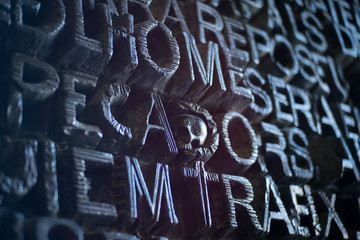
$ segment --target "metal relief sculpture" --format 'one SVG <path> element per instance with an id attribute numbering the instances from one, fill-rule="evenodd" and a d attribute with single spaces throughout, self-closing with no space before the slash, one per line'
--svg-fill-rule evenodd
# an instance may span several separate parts
<path id="1" fill-rule="evenodd" d="M 207 162 L 215 152 L 217 150 L 219 139 L 216 124 L 207 110 L 195 104 L 184 102 L 179 102 L 176 104 L 168 104 L 169 110 L 168 115 L 170 119 L 170 124 L 179 153 L 172 161 L 172 165 L 182 166 L 191 165 L 200 160 L 203 162 Z"/>
<path id="2" fill-rule="evenodd" d="M 152 239 L 360 239 L 360 157 L 359 66 L 360 2 L 356 0 L 241 0 L 0 0 L 0 240 L 41 240 L 70 239 L 85 240 Z"/>

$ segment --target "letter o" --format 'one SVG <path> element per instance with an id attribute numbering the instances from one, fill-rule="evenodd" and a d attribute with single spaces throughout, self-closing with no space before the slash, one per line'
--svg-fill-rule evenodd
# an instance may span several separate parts
<path id="1" fill-rule="evenodd" d="M 152 89 L 161 91 L 166 84 L 166 81 L 171 78 L 176 71 L 180 63 L 180 56 L 179 47 L 176 40 L 171 31 L 165 24 L 152 20 L 148 20 L 135 26 L 136 47 L 138 52 L 139 64 L 136 70 L 128 83 L 131 85 L 135 85 L 139 88 L 147 90 Z"/>
<path id="2" fill-rule="evenodd" d="M 258 154 L 258 147 L 255 132 L 249 122 L 244 116 L 239 113 L 235 112 L 230 112 L 225 114 L 222 121 L 222 137 L 228 152 L 235 161 L 241 165 L 250 166 L 257 160 Z"/>

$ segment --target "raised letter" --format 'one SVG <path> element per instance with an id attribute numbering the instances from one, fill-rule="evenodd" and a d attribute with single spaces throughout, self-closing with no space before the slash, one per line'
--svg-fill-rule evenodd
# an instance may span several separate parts
<path id="1" fill-rule="evenodd" d="M 136 25 L 135 28 L 136 45 L 139 56 L 139 64 L 132 75 L 127 82 L 129 85 L 134 85 L 138 88 L 147 90 L 151 89 L 157 91 L 162 91 L 168 80 L 176 71 L 180 62 L 180 58 L 179 47 L 169 28 L 163 23 L 152 20 L 148 20 Z M 143 75 L 145 71 L 147 75 Z"/>
<path id="2" fill-rule="evenodd" d="M 160 216 L 162 204 L 162 199 L 165 195 L 166 200 L 167 208 L 166 212 L 170 223 L 174 224 L 178 223 L 178 219 L 175 212 L 171 189 L 169 174 L 169 170 L 168 166 L 163 164 L 157 163 L 152 198 L 151 196 L 144 177 L 137 159 L 125 156 L 126 166 L 128 178 L 129 188 L 130 213 L 130 217 L 134 219 L 134 220 L 139 218 L 138 208 L 144 208 L 146 203 L 146 208 L 150 209 L 150 214 L 151 220 L 149 221 L 157 222 L 160 220 Z M 146 201 L 138 201 L 143 198 Z M 147 219 L 141 219 L 141 221 L 147 221 Z M 140 195 L 140 199 L 137 198 L 138 194 Z"/>
<path id="3" fill-rule="evenodd" d="M 111 169 L 114 163 L 112 154 L 75 147 L 58 153 L 59 159 L 57 163 L 58 167 L 60 206 L 61 212 L 68 217 L 72 217 L 81 222 L 87 225 L 100 224 L 104 224 L 114 221 L 118 215 L 115 206 L 111 204 L 97 201 L 91 201 L 90 196 L 96 199 L 103 199 L 103 201 L 110 201 L 109 197 L 95 190 L 103 187 L 107 184 L 110 179 Z"/>
<path id="4" fill-rule="evenodd" d="M 282 200 L 281 200 L 279 192 L 277 187 L 274 182 L 270 176 L 266 176 L 266 185 L 265 200 L 264 221 L 263 227 L 264 231 L 269 232 L 270 232 L 270 230 L 271 222 L 275 220 L 282 221 L 286 224 L 287 228 L 289 234 L 293 235 L 296 233 L 287 213 L 284 205 Z M 270 201 L 271 195 L 273 195 L 275 202 L 276 205 L 279 211 L 274 211 L 270 210 Z"/>
<path id="5" fill-rule="evenodd" d="M 214 155 L 208 162 L 214 169 L 227 172 L 225 173 L 233 173 L 237 171 L 245 171 L 256 161 L 258 154 L 258 146 L 254 131 L 248 120 L 242 114 L 235 112 L 229 112 L 223 115 L 214 116 L 220 126 L 220 144 L 219 148 Z"/>

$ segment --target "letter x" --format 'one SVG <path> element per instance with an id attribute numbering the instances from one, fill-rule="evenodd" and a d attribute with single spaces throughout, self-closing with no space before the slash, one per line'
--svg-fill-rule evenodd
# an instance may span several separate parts
<path id="1" fill-rule="evenodd" d="M 321 197 L 324 203 L 328 209 L 328 215 L 327 224 L 325 232 L 325 237 L 329 237 L 328 236 L 330 232 L 331 222 L 333 219 L 337 225 L 342 233 L 344 239 L 348 239 L 349 237 L 347 232 L 339 216 L 335 210 L 336 193 L 331 195 L 331 199 L 330 201 L 324 192 L 319 192 L 319 194 Z"/>

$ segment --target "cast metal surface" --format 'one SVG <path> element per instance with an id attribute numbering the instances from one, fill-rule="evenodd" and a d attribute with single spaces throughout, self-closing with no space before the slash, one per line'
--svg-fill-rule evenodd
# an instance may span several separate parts
<path id="1" fill-rule="evenodd" d="M 360 83 L 360 0 L 114 0 L 0 0 L 0 240 L 60 240 L 216 239 L 360 239 Z"/>

